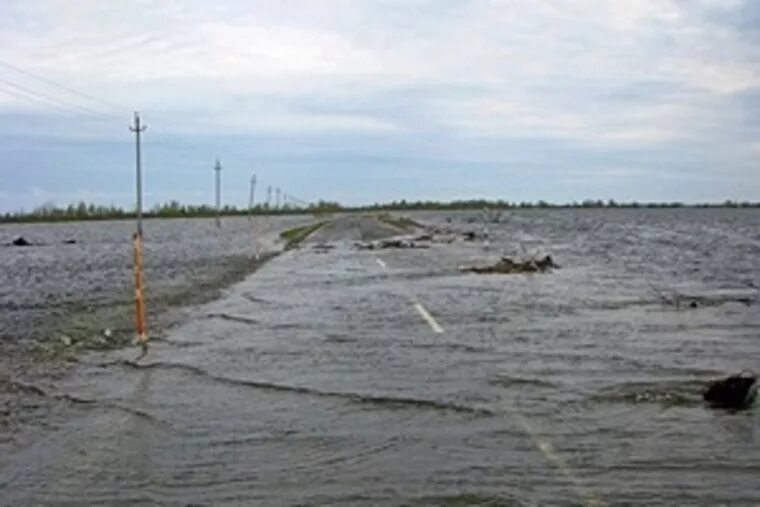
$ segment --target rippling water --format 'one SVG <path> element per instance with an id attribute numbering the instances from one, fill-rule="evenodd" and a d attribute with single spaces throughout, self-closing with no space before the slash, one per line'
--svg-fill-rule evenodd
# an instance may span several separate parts
<path id="1" fill-rule="evenodd" d="M 323 253 L 308 246 L 281 256 L 213 302 L 202 306 L 136 364 L 133 351 L 90 354 L 65 380 L 29 393 L 30 397 L 60 397 L 60 408 L 47 415 L 49 426 L 22 437 L 8 458 L 0 458 L 0 488 L 7 503 L 103 502 L 290 505 L 355 504 L 411 505 L 658 504 L 755 504 L 760 502 L 760 424 L 756 408 L 738 413 L 709 409 L 700 402 L 704 382 L 717 376 L 758 367 L 760 215 L 756 210 L 536 210 L 504 214 L 500 224 L 488 224 L 491 241 L 442 243 L 423 250 L 356 251 L 351 242 L 374 228 L 360 220 L 346 220 L 313 241 L 331 241 L 337 248 Z M 548 274 L 492 276 L 459 273 L 458 267 L 492 262 L 505 253 L 518 256 L 549 253 L 562 268 Z M 461 231 L 483 227 L 467 213 L 419 213 L 414 217 L 429 225 Z M 414 307 L 423 306 L 443 330 L 438 334 Z"/>
<path id="2" fill-rule="evenodd" d="M 131 238 L 135 226 L 133 221 L 107 221 L 46 224 L 0 224 L 0 312 L 0 344 L 49 339 L 50 330 L 45 324 L 56 318 L 65 317 L 72 312 L 132 304 L 132 249 Z M 153 219 L 145 221 L 145 244 L 146 278 L 149 282 L 149 297 L 163 298 L 176 288 L 195 284 L 199 285 L 211 276 L 229 269 L 242 258 L 250 258 L 253 248 L 252 225 L 247 218 L 224 218 L 222 229 L 215 227 L 213 219 Z M 257 217 L 253 225 L 259 235 L 303 221 L 304 217 Z M 24 237 L 35 246 L 13 247 L 8 245 L 17 237 Z"/>

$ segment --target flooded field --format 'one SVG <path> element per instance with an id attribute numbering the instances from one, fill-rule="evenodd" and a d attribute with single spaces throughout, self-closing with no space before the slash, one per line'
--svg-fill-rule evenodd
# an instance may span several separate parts
<path id="1" fill-rule="evenodd" d="M 132 304 L 132 247 L 130 238 L 135 228 L 134 221 L 108 221 L 104 222 L 76 222 L 56 224 L 14 224 L 0 225 L 0 309 L 0 342 L 5 346 L 16 344 L 57 340 L 62 332 L 59 319 L 69 317 L 72 313 L 88 314 L 99 309 L 112 309 L 123 307 L 129 312 Z M 204 292 L 212 292 L 229 272 L 244 272 L 254 249 L 252 227 L 247 218 L 225 218 L 223 228 L 215 227 L 213 219 L 146 220 L 145 227 L 146 276 L 150 284 L 149 290 L 155 306 L 164 307 L 164 300 L 180 293 L 192 302 L 203 298 Z M 271 245 L 272 233 L 294 224 L 302 223 L 310 217 L 268 217 L 255 219 L 256 234 L 264 237 L 261 249 Z M 18 237 L 26 238 L 33 246 L 15 247 L 10 245 Z M 123 331 L 131 332 L 131 320 L 118 323 L 129 327 Z M 91 325 L 110 326 L 107 321 Z M 56 323 L 52 328 L 46 324 Z"/>
<path id="2" fill-rule="evenodd" d="M 759 370 L 760 320 L 760 213 L 753 210 L 532 210 L 505 213 L 497 223 L 484 223 L 479 213 L 428 212 L 409 215 L 439 233 L 422 248 L 358 249 L 355 243 L 393 235 L 391 224 L 360 216 L 338 217 L 313 234 L 302 247 L 280 255 L 212 301 L 193 306 L 139 362 L 136 349 L 87 352 L 62 378 L 5 381 L 26 400 L 18 413 L 0 412 L 0 502 L 8 505 L 45 504 L 462 505 L 760 504 L 760 418 L 757 407 L 739 412 L 709 409 L 700 396 L 707 380 L 745 369 Z M 99 252 L 74 258 L 51 246 L 46 270 L 39 274 L 22 249 L 1 249 L 13 267 L 2 274 L 3 329 L 14 329 L 33 308 L 48 308 L 46 296 L 61 306 L 71 288 L 66 272 L 78 273 L 93 301 L 110 302 L 117 292 L 97 292 L 108 270 L 129 270 L 129 251 L 101 223 L 42 227 L 50 244 L 77 232 L 97 245 L 111 241 L 121 260 L 113 262 L 103 246 L 64 245 Z M 251 243 L 244 221 L 223 230 L 224 241 L 211 229 L 199 237 L 193 227 L 181 226 L 145 254 L 154 278 L 169 284 L 203 270 L 219 252 L 244 253 Z M 503 255 L 538 258 L 549 253 L 560 268 L 545 273 L 502 275 L 463 273 L 461 267 L 493 263 Z M 267 231 L 285 227 L 285 223 L 271 223 Z M 462 233 L 477 232 L 469 242 Z"/>

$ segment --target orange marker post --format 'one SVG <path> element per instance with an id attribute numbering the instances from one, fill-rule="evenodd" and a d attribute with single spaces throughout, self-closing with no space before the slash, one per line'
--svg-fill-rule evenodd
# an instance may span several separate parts
<path id="1" fill-rule="evenodd" d="M 143 281 L 142 241 L 141 233 L 134 233 L 133 237 L 134 253 L 134 271 L 135 305 L 135 320 L 136 326 L 137 342 L 141 345 L 143 352 L 147 352 L 148 344 L 148 340 L 145 311 L 146 306 L 145 303 Z"/>

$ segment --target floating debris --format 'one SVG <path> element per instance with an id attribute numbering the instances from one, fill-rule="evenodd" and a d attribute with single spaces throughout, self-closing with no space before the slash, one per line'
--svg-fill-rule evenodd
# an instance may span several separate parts
<path id="1" fill-rule="evenodd" d="M 703 397 L 712 407 L 721 408 L 741 409 L 749 407 L 755 399 L 757 391 L 757 380 L 755 375 L 749 372 L 742 372 L 742 373 L 712 382 L 704 393 Z"/>
<path id="2" fill-rule="evenodd" d="M 335 249 L 335 245 L 324 243 L 318 243 L 311 248 L 318 253 L 326 253 L 331 250 Z"/>
<path id="3" fill-rule="evenodd" d="M 33 244 L 27 240 L 22 236 L 20 236 L 12 241 L 11 245 L 20 247 L 23 246 L 30 246 Z"/>
<path id="4" fill-rule="evenodd" d="M 555 263 L 550 255 L 546 255 L 544 258 L 537 260 L 532 259 L 524 262 L 518 262 L 514 261 L 508 257 L 503 257 L 495 264 L 488 266 L 462 268 L 462 272 L 470 272 L 480 274 L 516 274 L 527 273 L 546 272 L 559 266 Z"/>
<path id="5" fill-rule="evenodd" d="M 355 243 L 355 247 L 360 250 L 373 250 L 396 249 L 423 249 L 431 247 L 427 244 L 423 244 L 414 239 L 407 239 L 399 238 L 397 239 L 390 239 L 377 241 L 366 243 Z"/>
<path id="6" fill-rule="evenodd" d="M 67 239 L 63 241 L 63 244 L 75 244 L 78 242 L 74 239 Z"/>
<path id="7" fill-rule="evenodd" d="M 489 236 L 488 232 L 484 230 L 485 231 L 468 231 L 462 234 L 464 241 L 468 241 L 487 240 Z"/>

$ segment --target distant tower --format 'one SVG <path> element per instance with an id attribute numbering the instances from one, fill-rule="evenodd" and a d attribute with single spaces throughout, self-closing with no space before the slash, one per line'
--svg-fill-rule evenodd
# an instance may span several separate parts
<path id="1" fill-rule="evenodd" d="M 250 185 L 249 206 L 249 220 L 250 220 L 254 205 L 254 195 L 256 183 L 256 176 L 257 175 L 253 174 L 250 181 Z"/>
<path id="2" fill-rule="evenodd" d="M 217 159 L 214 166 L 215 176 L 215 194 L 216 216 L 216 226 L 221 228 L 221 173 L 222 167 L 219 159 Z"/>

